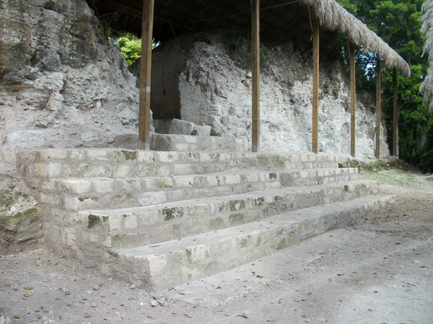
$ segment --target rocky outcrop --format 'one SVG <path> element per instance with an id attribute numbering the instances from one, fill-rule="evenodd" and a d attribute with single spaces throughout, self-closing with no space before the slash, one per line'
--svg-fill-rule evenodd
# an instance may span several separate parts
<path id="1" fill-rule="evenodd" d="M 212 133 L 227 137 L 247 138 L 251 140 L 251 58 L 250 49 L 246 45 L 235 50 L 230 49 L 230 37 L 221 33 L 213 34 L 195 34 L 173 40 L 164 44 L 153 52 L 153 69 L 164 72 L 161 77 L 152 75 L 152 109 L 154 109 L 155 125 L 170 118 L 178 118 L 199 125 L 211 125 Z M 312 62 L 311 53 L 307 52 L 303 53 L 291 43 L 262 47 L 261 104 L 261 151 L 311 151 L 312 89 Z M 319 143 L 319 151 L 348 157 L 350 152 L 350 85 L 347 73 L 339 62 L 327 62 L 322 59 L 320 69 Z M 366 93 L 358 92 L 356 110 L 356 158 L 374 158 L 375 136 L 375 104 Z M 389 156 L 389 151 L 386 141 L 386 132 L 381 131 L 381 156 Z M 168 105 L 168 102 L 178 102 L 174 105 Z"/>
<path id="2" fill-rule="evenodd" d="M 136 80 L 127 69 L 127 63 L 121 56 L 118 48 L 101 35 L 98 21 L 84 0 L 30 1 L 1 1 L 0 6 L 0 71 L 0 134 L 1 150 L 0 157 L 12 163 L 14 154 L 8 154 L 19 150 L 46 147 L 67 147 L 128 146 L 137 137 L 138 107 L 138 92 L 135 86 Z"/>
<path id="3" fill-rule="evenodd" d="M 136 149 L 139 92 L 136 87 L 136 78 L 128 71 L 126 62 L 121 56 L 118 48 L 103 37 L 98 21 L 84 0 L 28 0 L 0 2 L 0 25 L 2 29 L 0 36 L 0 124 L 1 158 L 13 163 L 13 152 L 26 149 L 52 147 L 102 147 L 113 146 Z M 180 119 L 201 127 L 211 128 L 211 135 L 251 139 L 251 92 L 250 51 L 247 45 L 232 48 L 230 37 L 221 33 L 208 34 L 200 33 L 175 39 L 164 43 L 153 52 L 152 109 L 160 129 L 168 133 L 171 119 Z M 309 151 L 311 147 L 312 80 L 311 53 L 298 51 L 291 43 L 262 47 L 261 112 L 261 151 Z M 320 73 L 319 147 L 320 152 L 348 155 L 350 142 L 349 131 L 350 122 L 349 109 L 350 96 L 348 79 L 340 62 L 322 62 Z M 357 158 L 374 157 L 375 121 L 374 102 L 365 94 L 358 92 L 356 143 Z M 387 156 L 386 132 L 381 131 L 381 155 Z"/>

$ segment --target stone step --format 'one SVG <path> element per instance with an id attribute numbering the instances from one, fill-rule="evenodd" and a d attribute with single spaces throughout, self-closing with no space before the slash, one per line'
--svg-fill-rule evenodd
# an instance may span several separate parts
<path id="1" fill-rule="evenodd" d="M 124 179 L 98 178 L 88 179 L 52 179 L 44 182 L 41 189 L 45 192 L 50 192 L 57 197 L 66 209 L 75 210 L 96 209 L 103 205 L 105 209 L 130 207 L 151 205 L 196 198 L 231 195 L 255 191 L 262 191 L 290 186 L 308 186 L 338 182 L 343 182 L 358 179 L 357 169 L 353 168 L 345 169 L 312 169 L 279 171 L 271 172 L 247 170 L 200 175 L 190 175 L 167 177 L 163 178 L 155 177 Z M 42 196 L 41 202 L 45 203 L 44 199 L 48 195 Z"/>
<path id="2" fill-rule="evenodd" d="M 290 187 L 226 196 L 187 200 L 151 206 L 106 210 L 88 210 L 80 212 L 78 218 L 82 224 L 86 224 L 93 243 L 102 244 L 113 247 L 130 247 L 157 243 L 222 229 L 263 219 L 269 216 L 288 211 L 355 199 L 364 196 L 377 193 L 377 185 L 375 181 L 368 181 L 357 180 L 347 183 L 336 183 L 306 187 Z M 55 208 L 52 213 L 56 213 Z"/>
<path id="3" fill-rule="evenodd" d="M 334 168 L 338 168 L 337 156 L 305 153 L 270 153 L 266 154 L 246 152 L 173 152 L 139 151 L 112 149 L 60 150 L 50 149 L 35 151 L 25 151 L 17 153 L 17 165 L 19 170 L 31 187 L 40 188 L 43 181 L 47 179 L 74 178 L 93 178 L 97 177 L 106 178 L 161 177 L 192 174 L 201 174 L 240 170 L 272 170 Z"/>
<path id="4" fill-rule="evenodd" d="M 393 196 L 366 196 L 347 203 L 332 203 L 320 208 L 308 208 L 276 215 L 259 221 L 225 229 L 156 244 L 124 249 L 114 249 L 111 253 L 115 261 L 111 265 L 111 270 L 114 275 L 148 290 L 158 291 L 171 288 L 177 285 L 229 270 L 260 258 L 281 249 L 289 247 L 297 242 L 323 233 L 339 226 L 344 226 L 361 217 L 371 209 L 382 207 L 393 200 Z"/>
<path id="5" fill-rule="evenodd" d="M 161 134 L 152 134 L 151 142 L 150 144 L 151 150 L 158 151 L 167 151 L 188 152 L 201 151 L 199 152 L 220 151 L 248 152 L 249 148 L 248 140 L 246 139 L 211 136 L 195 136 L 183 135 Z"/>

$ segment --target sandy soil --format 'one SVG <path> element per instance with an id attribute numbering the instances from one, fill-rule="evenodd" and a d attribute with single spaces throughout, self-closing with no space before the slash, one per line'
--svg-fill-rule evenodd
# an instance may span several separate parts
<path id="1" fill-rule="evenodd" d="M 331 231 L 243 267 L 187 285 L 183 285 L 169 291 L 151 294 L 121 282 L 102 276 L 93 270 L 85 268 L 75 261 L 58 257 L 43 249 L 25 253 L 0 257 L 0 323 L 173 323 L 328 323 L 433 323 L 433 182 L 431 177 L 394 170 L 364 173 L 363 178 L 376 179 L 382 186 L 381 191 L 397 195 L 395 204 L 369 215 L 350 227 Z"/>

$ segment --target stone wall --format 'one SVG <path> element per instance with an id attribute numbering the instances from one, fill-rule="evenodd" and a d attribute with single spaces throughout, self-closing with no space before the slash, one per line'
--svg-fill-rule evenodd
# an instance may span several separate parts
<path id="1" fill-rule="evenodd" d="M 20 150 L 47 147 L 70 147 L 127 146 L 137 138 L 138 106 L 138 92 L 135 87 L 136 79 L 128 70 L 126 62 L 121 56 L 118 48 L 101 35 L 98 21 L 84 0 L 19 0 L 0 2 L 0 73 L 0 142 L 1 147 L 0 158 L 13 163 L 14 157 L 12 153 Z"/>

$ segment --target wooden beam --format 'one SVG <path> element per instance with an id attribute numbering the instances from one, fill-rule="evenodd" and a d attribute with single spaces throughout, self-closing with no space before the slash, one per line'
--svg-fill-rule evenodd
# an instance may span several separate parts
<path id="1" fill-rule="evenodd" d="M 318 19 L 314 19 L 313 24 L 313 102 L 312 125 L 312 152 L 318 154 L 318 119 L 319 97 L 319 23 Z"/>
<path id="2" fill-rule="evenodd" d="M 252 16 L 252 152 L 260 152 L 260 0 L 250 0 L 251 4 Z"/>
<path id="3" fill-rule="evenodd" d="M 397 108 L 397 98 L 398 100 L 397 93 L 397 72 L 395 66 L 393 69 L 393 155 L 398 157 L 398 145 L 397 147 L 398 141 L 398 127 Z"/>
<path id="4" fill-rule="evenodd" d="M 151 86 L 151 73 L 152 51 L 153 28 L 154 8 L 154 0 L 145 0 L 143 3 L 142 32 L 141 66 L 140 75 L 140 92 L 139 115 L 139 148 L 148 150 L 150 147 L 150 108 Z"/>
<path id="5" fill-rule="evenodd" d="M 350 76 L 351 110 L 351 148 L 350 153 L 352 157 L 355 157 L 355 129 L 356 131 L 355 122 L 355 118 L 356 96 L 356 85 L 355 62 L 355 44 L 348 42 L 350 62 Z"/>
<path id="6" fill-rule="evenodd" d="M 375 155 L 378 160 L 380 157 L 380 133 L 381 111 L 381 70 L 380 59 L 381 58 L 377 57 L 376 68 L 376 120 L 376 153 Z"/>

